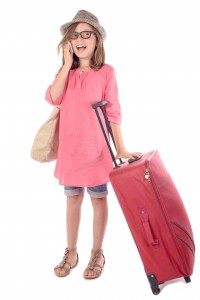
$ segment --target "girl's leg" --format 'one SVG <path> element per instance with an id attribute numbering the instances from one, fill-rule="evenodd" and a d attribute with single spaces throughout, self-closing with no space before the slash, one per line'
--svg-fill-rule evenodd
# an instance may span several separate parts
<path id="1" fill-rule="evenodd" d="M 66 223 L 67 235 L 67 239 L 68 251 L 65 255 L 62 262 L 61 263 L 59 267 L 59 265 L 54 269 L 57 276 L 63 276 L 67 275 L 70 271 L 70 266 L 72 267 L 76 265 L 78 257 L 77 256 L 77 248 L 76 250 L 77 244 L 79 227 L 81 215 L 81 207 L 83 199 L 83 194 L 79 195 L 73 196 L 68 196 L 67 199 Z"/>
<path id="2" fill-rule="evenodd" d="M 77 246 L 78 234 L 80 222 L 81 214 L 81 207 L 83 200 L 84 195 L 82 193 L 81 195 L 73 196 L 68 196 L 67 199 L 67 206 L 66 219 L 67 239 L 67 244 L 69 248 L 74 248 Z"/>
<path id="3" fill-rule="evenodd" d="M 106 228 L 107 225 L 108 213 L 107 197 L 101 198 L 94 198 L 90 197 L 92 202 L 94 215 L 93 216 L 93 249 L 91 253 L 90 262 L 91 262 L 94 256 L 95 251 L 98 250 L 102 250 L 103 241 Z M 97 258 L 96 263 L 103 267 L 103 265 L 105 261 L 101 251 Z M 91 277 L 96 275 L 96 274 L 95 270 L 92 270 L 86 269 L 84 273 L 84 277 Z"/>
<path id="4" fill-rule="evenodd" d="M 108 211 L 107 198 L 105 197 L 103 198 L 91 198 L 93 209 L 94 214 L 93 215 L 93 249 L 95 250 L 102 249 L 102 246 L 105 232 L 107 224 L 108 216 Z"/>

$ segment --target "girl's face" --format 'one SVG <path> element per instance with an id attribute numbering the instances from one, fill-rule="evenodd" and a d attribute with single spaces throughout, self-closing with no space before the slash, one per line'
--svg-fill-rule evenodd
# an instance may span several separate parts
<path id="1" fill-rule="evenodd" d="M 79 60 L 84 59 L 90 60 L 92 57 L 94 53 L 96 46 L 97 39 L 92 27 L 89 24 L 85 23 L 78 23 L 70 40 L 70 41 L 72 45 L 73 51 L 79 59 Z"/>

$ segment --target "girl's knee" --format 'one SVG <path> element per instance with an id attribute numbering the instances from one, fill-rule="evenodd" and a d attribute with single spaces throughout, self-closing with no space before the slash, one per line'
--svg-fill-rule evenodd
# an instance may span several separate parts
<path id="1" fill-rule="evenodd" d="M 98 198 L 92 198 L 91 196 L 91 199 L 92 205 L 96 207 L 97 206 L 103 206 L 107 204 L 107 198 L 106 197 Z"/>
<path id="2" fill-rule="evenodd" d="M 83 198 L 85 196 L 81 195 L 76 195 L 72 196 L 67 196 L 67 205 L 80 206 L 82 204 Z"/>

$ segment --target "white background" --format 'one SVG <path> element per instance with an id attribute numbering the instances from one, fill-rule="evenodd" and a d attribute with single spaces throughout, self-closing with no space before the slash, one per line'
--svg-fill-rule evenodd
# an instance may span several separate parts
<path id="1" fill-rule="evenodd" d="M 131 0 L 116 1 L 18 0 L 2 0 L 0 6 L 0 64 L 1 84 L 0 89 L 1 111 L 0 125 L 1 137 L 0 237 L 0 300 L 17 299 L 56 299 L 68 299 L 72 300 L 85 299 L 108 300 L 155 299 L 151 291 L 138 253 L 112 188 L 109 185 L 109 207 L 110 213 L 104 248 L 106 260 L 105 271 L 97 281 L 87 281 L 82 278 L 82 273 L 88 262 L 92 239 L 92 210 L 88 195 L 84 199 L 78 247 L 80 262 L 69 277 L 59 279 L 53 275 L 53 268 L 61 259 L 66 245 L 65 234 L 65 200 L 62 187 L 53 176 L 54 163 L 44 164 L 37 163 L 30 158 L 30 150 L 34 136 L 39 126 L 48 116 L 52 109 L 44 99 L 45 92 L 60 66 L 60 60 L 57 55 L 56 48 L 61 38 L 59 29 L 62 24 L 71 20 L 79 9 L 85 9 L 94 13 L 106 29 L 108 37 L 105 43 L 106 62 L 115 67 L 117 76 L 123 115 L 122 130 L 126 146 L 129 151 L 146 151 L 158 149 L 165 164 L 180 192 L 191 220 L 197 249 L 194 272 L 191 284 L 185 284 L 182 279 L 164 285 L 158 299 L 186 299 L 197 300 L 200 294 L 198 289 L 200 281 L 199 270 L 199 194 L 200 174 L 199 155 L 200 151 L 199 140 L 200 121 L 198 104 L 200 96 L 200 2 L 196 0 Z"/>

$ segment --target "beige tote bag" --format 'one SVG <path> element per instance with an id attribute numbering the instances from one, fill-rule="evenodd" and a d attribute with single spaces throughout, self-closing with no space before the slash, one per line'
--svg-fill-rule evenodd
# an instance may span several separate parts
<path id="1" fill-rule="evenodd" d="M 59 106 L 55 106 L 53 110 L 49 117 L 39 129 L 34 139 L 31 150 L 31 158 L 37 161 L 42 163 L 51 161 L 56 160 L 57 156 L 57 152 L 59 143 L 59 126 L 60 108 Z"/>

